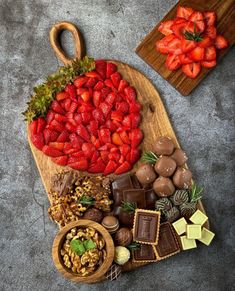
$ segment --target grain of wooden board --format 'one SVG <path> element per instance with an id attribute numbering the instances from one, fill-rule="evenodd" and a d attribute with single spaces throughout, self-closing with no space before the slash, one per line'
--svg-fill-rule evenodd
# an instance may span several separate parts
<path id="1" fill-rule="evenodd" d="M 188 78 L 180 69 L 174 72 L 167 69 L 165 63 L 166 56 L 156 51 L 155 46 L 156 41 L 164 37 L 158 30 L 158 28 L 161 22 L 175 18 L 178 5 L 189 7 L 191 7 L 196 10 L 203 11 L 211 10 L 217 12 L 217 32 L 225 36 L 229 42 L 229 47 L 225 49 L 218 51 L 218 61 L 222 58 L 235 43 L 235 0 L 182 0 L 177 3 L 157 25 L 153 29 L 142 41 L 136 49 L 136 53 L 148 64 L 182 94 L 185 96 L 189 95 L 194 88 L 203 80 L 210 71 L 209 69 L 203 68 L 198 76 L 194 79 Z"/>
<path id="2" fill-rule="evenodd" d="M 144 133 L 144 139 L 141 146 L 142 151 L 151 150 L 156 139 L 161 136 L 167 136 L 171 137 L 177 146 L 180 147 L 179 143 L 169 120 L 168 116 L 158 92 L 147 78 L 137 70 L 126 64 L 121 62 L 112 60 L 112 62 L 116 64 L 121 75 L 136 89 L 138 101 L 142 104 L 142 119 L 141 128 Z M 47 156 L 37 149 L 31 142 L 28 129 L 28 139 L 30 147 L 41 177 L 43 183 L 47 193 L 50 191 L 50 185 L 53 175 L 62 170 L 68 170 L 72 168 L 60 166 L 52 162 L 50 157 Z M 147 264 L 129 262 L 123 266 L 123 271 L 129 271 Z M 65 64 L 69 64 L 70 60 L 60 53 L 60 58 Z M 198 201 L 198 209 L 205 212 L 202 202 Z M 59 30 L 57 24 L 57 29 L 52 32 L 58 34 Z M 133 172 L 138 166 L 138 162 L 134 167 Z M 209 229 L 209 224 L 207 221 L 205 225 Z M 52 47 L 56 42 L 51 41 Z M 58 57 L 57 50 L 55 51 Z M 48 197 L 50 201 L 50 196 L 48 196 Z"/>

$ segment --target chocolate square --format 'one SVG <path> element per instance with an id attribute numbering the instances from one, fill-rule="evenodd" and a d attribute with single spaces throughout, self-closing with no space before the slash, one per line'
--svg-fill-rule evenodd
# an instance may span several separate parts
<path id="1" fill-rule="evenodd" d="M 171 256 L 180 252 L 180 248 L 178 240 L 176 236 L 176 234 L 170 222 L 165 222 L 160 225 L 160 229 L 158 243 L 155 247 L 156 253 L 158 260 L 161 260 Z"/>
<path id="2" fill-rule="evenodd" d="M 132 189 L 133 187 L 133 185 L 132 180 L 130 174 L 125 174 L 120 176 L 112 182 L 112 188 L 113 190 L 118 189 Z"/>
<path id="3" fill-rule="evenodd" d="M 132 252 L 133 256 L 133 261 L 136 262 L 152 262 L 157 261 L 156 255 L 154 251 L 153 246 L 145 244 L 140 244 L 140 248 L 135 250 Z"/>
<path id="4" fill-rule="evenodd" d="M 123 200 L 128 202 L 135 203 L 136 203 L 138 208 L 146 208 L 145 195 L 145 190 L 141 189 L 130 189 L 128 190 L 123 190 Z"/>
<path id="5" fill-rule="evenodd" d="M 160 223 L 160 215 L 161 215 L 159 211 L 154 211 L 142 209 L 136 209 L 135 214 L 133 230 L 133 240 L 141 243 L 148 244 L 156 245 L 158 243 L 158 239 Z"/>

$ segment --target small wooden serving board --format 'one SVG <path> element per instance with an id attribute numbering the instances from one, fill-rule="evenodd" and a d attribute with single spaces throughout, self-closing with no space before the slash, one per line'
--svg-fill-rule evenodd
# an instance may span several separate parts
<path id="1" fill-rule="evenodd" d="M 227 38 L 229 42 L 229 47 L 225 49 L 217 51 L 217 62 L 221 59 L 235 43 L 235 0 L 182 0 L 177 3 L 157 25 L 153 29 L 142 41 L 136 49 L 136 53 L 148 64 L 165 79 L 183 95 L 185 96 L 189 95 L 194 88 L 199 84 L 210 71 L 209 69 L 203 68 L 198 76 L 194 79 L 188 78 L 181 70 L 173 71 L 168 70 L 165 65 L 166 56 L 156 51 L 155 45 L 156 41 L 161 39 L 165 36 L 159 32 L 158 29 L 160 22 L 170 20 L 176 17 L 176 13 L 178 5 L 189 7 L 191 7 L 196 10 L 203 11 L 211 10 L 217 12 L 217 32 Z"/>
<path id="2" fill-rule="evenodd" d="M 117 66 L 118 70 L 125 80 L 129 82 L 131 86 L 136 88 L 138 101 L 142 104 L 142 119 L 141 128 L 144 134 L 144 139 L 141 145 L 142 151 L 152 150 L 156 139 L 161 136 L 168 136 L 172 138 L 176 146 L 180 147 L 179 143 L 169 120 L 168 116 L 158 92 L 147 78 L 137 70 L 126 64 L 121 62 L 112 60 Z M 32 143 L 29 134 L 29 129 L 28 131 L 28 139 L 31 150 L 45 188 L 47 193 L 48 194 L 50 190 L 52 177 L 61 170 L 71 170 L 71 168 L 60 166 L 52 162 L 50 157 L 46 156 L 43 152 L 37 149 Z M 147 264 L 145 263 L 137 263 L 129 262 L 123 266 L 123 271 L 129 271 Z M 199 200 L 198 207 L 201 211 L 205 212 L 203 205 Z M 209 224 L 208 222 L 204 225 L 209 229 Z M 138 167 L 138 162 L 134 169 Z M 50 196 L 48 195 L 49 200 L 50 200 Z"/>

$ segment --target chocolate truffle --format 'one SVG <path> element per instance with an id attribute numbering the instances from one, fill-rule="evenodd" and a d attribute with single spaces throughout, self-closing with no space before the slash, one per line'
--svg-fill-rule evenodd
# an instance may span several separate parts
<path id="1" fill-rule="evenodd" d="M 177 166 L 181 166 L 185 164 L 188 159 L 187 155 L 186 154 L 183 150 L 179 149 L 175 149 L 174 153 L 171 156 L 172 159 L 176 162 Z"/>
<path id="2" fill-rule="evenodd" d="M 173 181 L 174 185 L 180 189 L 187 189 L 191 188 L 192 183 L 191 178 L 192 180 L 192 174 L 190 170 L 183 168 L 178 168 L 175 173 L 173 177 Z"/>
<path id="3" fill-rule="evenodd" d="M 165 197 L 170 196 L 174 193 L 175 189 L 175 188 L 172 182 L 169 178 L 161 177 L 157 178 L 153 184 L 153 188 L 156 194 L 161 197 Z"/>
<path id="4" fill-rule="evenodd" d="M 104 226 L 111 234 L 116 232 L 119 227 L 119 222 L 117 218 L 113 216 L 107 216 L 103 218 L 102 222 L 102 226 Z"/>
<path id="5" fill-rule="evenodd" d="M 155 172 L 152 166 L 153 165 L 148 164 L 144 164 L 140 166 L 136 172 L 136 175 L 138 179 L 141 184 L 148 184 L 153 182 L 156 178 L 157 177 Z"/>
<path id="6" fill-rule="evenodd" d="M 126 248 L 122 246 L 117 246 L 115 249 L 114 261 L 119 265 L 124 265 L 130 258 L 130 251 Z"/>
<path id="7" fill-rule="evenodd" d="M 165 156 L 163 156 L 159 158 L 155 165 L 155 171 L 161 176 L 166 177 L 170 177 L 175 171 L 176 167 L 176 163 L 172 158 Z"/>
<path id="8" fill-rule="evenodd" d="M 118 212 L 118 218 L 121 224 L 127 226 L 131 228 L 133 227 L 134 217 L 134 212 L 132 213 L 127 212 L 122 209 L 122 208 L 121 206 L 118 210 L 119 214 Z"/>
<path id="9" fill-rule="evenodd" d="M 114 239 L 116 244 L 120 246 L 127 246 L 132 242 L 133 238 L 133 236 L 131 230 L 125 227 L 120 228 L 118 231 L 117 231 L 115 235 L 115 239 Z"/>
<path id="10" fill-rule="evenodd" d="M 156 154 L 161 155 L 166 155 L 168 156 L 172 154 L 174 149 L 174 144 L 171 138 L 169 137 L 161 137 L 159 138 L 158 138 L 155 144 L 154 150 Z"/>
<path id="11" fill-rule="evenodd" d="M 103 215 L 101 211 L 95 208 L 92 208 L 88 209 L 85 213 L 83 217 L 84 219 L 88 219 L 99 223 L 102 221 L 103 217 Z"/>

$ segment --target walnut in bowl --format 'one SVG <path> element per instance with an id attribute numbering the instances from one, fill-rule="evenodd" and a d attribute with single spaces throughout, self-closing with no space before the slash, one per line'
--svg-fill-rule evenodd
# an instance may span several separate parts
<path id="1" fill-rule="evenodd" d="M 106 229 L 99 224 L 93 221 L 81 219 L 81 220 L 70 223 L 60 230 L 60 231 L 56 236 L 53 245 L 52 254 L 55 265 L 57 268 L 65 277 L 77 282 L 92 283 L 102 280 L 105 274 L 113 261 L 114 255 L 114 246 L 112 238 Z"/>

